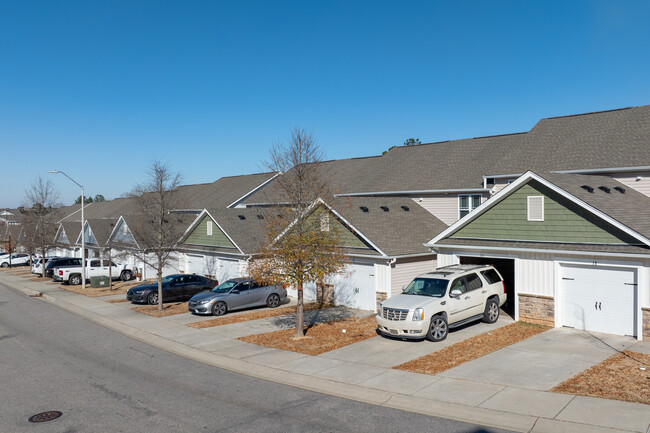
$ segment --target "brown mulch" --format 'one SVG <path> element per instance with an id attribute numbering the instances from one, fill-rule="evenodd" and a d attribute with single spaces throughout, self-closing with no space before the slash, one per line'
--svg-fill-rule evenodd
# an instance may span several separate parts
<path id="1" fill-rule="evenodd" d="M 209 320 L 187 324 L 187 326 L 194 328 L 199 329 L 224 325 L 278 316 L 295 313 L 297 307 L 293 306 L 289 306 L 285 307 L 280 307 L 272 309 L 266 308 L 258 311 L 254 311 L 247 313 L 228 315 Z M 331 304 L 311 303 L 303 304 L 304 311 L 307 311 L 319 309 L 330 308 Z"/>
<path id="2" fill-rule="evenodd" d="M 125 282 L 119 281 L 113 281 L 112 289 L 107 286 L 96 288 L 92 288 L 88 282 L 84 291 L 81 285 L 73 285 L 61 284 L 58 288 L 83 295 L 90 297 L 98 297 L 111 295 L 122 294 L 125 296 L 128 289 L 137 285 L 149 283 L 152 281 L 141 281 L 133 280 Z"/>
<path id="3" fill-rule="evenodd" d="M 158 305 L 149 305 L 132 308 L 135 311 L 154 317 L 164 317 L 172 315 L 180 314 L 189 312 L 187 302 L 182 302 L 178 303 L 173 303 L 163 304 L 163 310 L 161 311 L 158 310 Z"/>
<path id="4" fill-rule="evenodd" d="M 434 375 L 483 356 L 543 332 L 551 328 L 546 326 L 520 322 L 516 322 L 467 339 L 430 354 L 394 367 L 392 368 L 418 373 Z"/>
<path id="5" fill-rule="evenodd" d="M 614 355 L 602 362 L 584 371 L 551 389 L 552 392 L 596 397 L 637 403 L 650 404 L 650 354 L 626 351 Z"/>
<path id="6" fill-rule="evenodd" d="M 294 329 L 284 330 L 261 334 L 242 337 L 238 340 L 264 346 L 311 355 L 317 355 L 377 336 L 376 328 L 377 328 L 375 316 L 360 319 L 352 318 L 317 324 L 306 329 L 304 338 L 294 339 Z"/>
<path id="7" fill-rule="evenodd" d="M 127 302 L 129 301 L 125 298 L 123 299 L 117 299 L 109 300 L 105 300 L 105 302 L 110 303 L 118 303 Z"/>

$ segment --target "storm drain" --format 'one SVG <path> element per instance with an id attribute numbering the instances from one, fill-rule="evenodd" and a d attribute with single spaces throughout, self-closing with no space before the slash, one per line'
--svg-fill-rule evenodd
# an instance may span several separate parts
<path id="1" fill-rule="evenodd" d="M 58 418 L 62 416 L 62 412 L 58 411 L 48 411 L 40 413 L 39 413 L 32 416 L 28 419 L 28 421 L 34 423 L 38 423 L 50 421 Z"/>

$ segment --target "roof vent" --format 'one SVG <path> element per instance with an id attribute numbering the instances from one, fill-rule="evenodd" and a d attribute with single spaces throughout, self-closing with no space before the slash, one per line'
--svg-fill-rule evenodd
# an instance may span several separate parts
<path id="1" fill-rule="evenodd" d="M 361 211 L 366 213 L 370 211 L 369 210 L 368 207 L 364 206 L 361 206 L 359 207 Z"/>
<path id="2" fill-rule="evenodd" d="M 598 189 L 600 189 L 600 190 L 605 192 L 606 193 L 611 193 L 611 192 L 610 188 L 609 188 L 605 186 L 599 186 Z"/>
<path id="3" fill-rule="evenodd" d="M 582 188 L 590 193 L 592 193 L 594 192 L 594 188 L 588 185 L 582 185 L 581 188 Z"/>
<path id="4" fill-rule="evenodd" d="M 240 220 L 244 220 L 247 218 L 243 215 L 238 215 L 238 217 Z"/>
<path id="5" fill-rule="evenodd" d="M 380 206 L 380 207 L 384 212 L 388 212 L 389 210 L 390 209 L 386 206 Z"/>
<path id="6" fill-rule="evenodd" d="M 613 188 L 622 194 L 625 194 L 625 188 L 619 186 L 617 186 L 615 187 Z"/>
<path id="7" fill-rule="evenodd" d="M 262 219 L 264 219 L 264 216 L 260 214 L 259 215 L 258 213 L 257 218 L 261 220 Z"/>
<path id="8" fill-rule="evenodd" d="M 401 207 L 403 210 L 408 212 L 410 210 L 408 206 L 404 205 L 401 206 Z"/>

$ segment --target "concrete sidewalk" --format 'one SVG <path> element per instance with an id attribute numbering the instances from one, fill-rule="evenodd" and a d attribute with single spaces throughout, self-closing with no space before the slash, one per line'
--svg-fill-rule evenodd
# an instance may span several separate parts
<path id="1" fill-rule="evenodd" d="M 490 378 L 472 376 L 474 370 L 499 372 L 506 377 L 519 377 L 521 372 L 509 370 L 535 359 L 542 366 L 540 358 L 547 349 L 552 360 L 553 333 L 581 334 L 558 329 L 539 335 L 545 337 L 534 343 L 530 339 L 435 376 L 417 374 L 391 369 L 395 365 L 445 347 L 425 342 L 406 342 L 378 337 L 318 356 L 311 356 L 254 345 L 237 340 L 244 328 L 233 334 L 212 329 L 194 329 L 176 321 L 147 316 L 120 305 L 62 290 L 55 286 L 0 272 L 0 282 L 29 295 L 43 294 L 41 299 L 128 336 L 165 350 L 211 365 L 240 373 L 310 390 L 378 405 L 479 424 L 524 432 L 605 432 L 626 431 L 650 433 L 650 406 L 639 404 L 553 393 L 540 389 L 562 378 L 547 379 L 549 369 L 537 368 L 527 369 L 526 374 L 539 378 L 535 384 L 507 383 L 498 374 Z M 510 323 L 506 317 L 494 325 L 477 324 L 450 334 L 448 343 Z M 608 352 L 586 345 L 575 357 L 581 368 L 598 362 Z M 628 339 L 615 343 L 632 350 L 644 351 L 650 350 L 648 343 Z M 568 340 L 566 349 L 558 345 L 556 353 L 572 354 L 576 342 Z M 252 334 L 265 326 L 259 326 Z"/>

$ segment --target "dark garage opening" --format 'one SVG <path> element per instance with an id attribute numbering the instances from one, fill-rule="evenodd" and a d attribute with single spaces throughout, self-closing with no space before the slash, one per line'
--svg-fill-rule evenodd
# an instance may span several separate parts
<path id="1" fill-rule="evenodd" d="M 485 257 L 480 257 L 460 256 L 459 259 L 461 264 L 468 264 L 491 265 L 495 267 L 504 279 L 507 297 L 507 301 L 502 308 L 509 315 L 514 318 L 515 306 L 515 289 L 514 291 L 515 280 L 514 259 L 509 259 Z"/>

